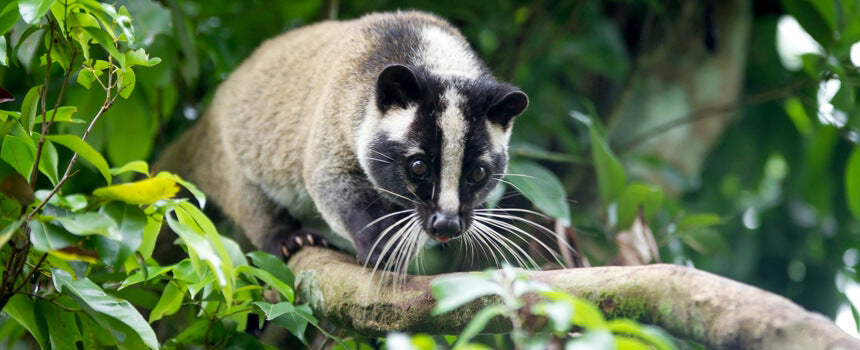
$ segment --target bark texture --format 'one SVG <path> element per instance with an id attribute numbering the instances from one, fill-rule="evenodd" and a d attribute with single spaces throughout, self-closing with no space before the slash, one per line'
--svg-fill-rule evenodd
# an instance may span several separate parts
<path id="1" fill-rule="evenodd" d="M 660 326 L 678 337 L 692 339 L 716 349 L 860 349 L 860 341 L 844 332 L 824 316 L 806 310 L 783 297 L 708 272 L 674 265 L 661 264 L 657 265 L 618 267 L 599 267 L 533 272 L 531 277 L 572 294 L 588 299 L 597 304 L 610 317 L 626 317 Z M 389 331 L 425 332 L 455 334 L 462 330 L 472 316 L 485 305 L 494 302 L 492 298 L 484 298 L 446 314 L 433 316 L 431 311 L 435 305 L 428 283 L 436 276 L 407 276 L 401 287 L 396 291 L 371 279 L 371 271 L 357 264 L 352 257 L 325 249 L 311 247 L 302 250 L 290 259 L 289 266 L 296 273 L 298 297 L 309 302 L 317 315 L 338 325 L 371 336 L 382 335 Z M 502 322 L 494 322 L 488 327 L 487 332 L 505 332 L 509 326 Z"/>

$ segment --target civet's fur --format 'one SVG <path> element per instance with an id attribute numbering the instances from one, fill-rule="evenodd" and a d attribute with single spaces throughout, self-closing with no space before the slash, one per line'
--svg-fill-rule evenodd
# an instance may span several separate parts
<path id="1" fill-rule="evenodd" d="M 474 210 L 497 184 L 507 165 L 507 146 L 513 118 L 527 107 L 528 97 L 512 85 L 497 82 L 457 30 L 437 16 L 419 12 L 374 13 L 351 21 L 330 21 L 299 28 L 265 42 L 220 85 L 205 116 L 166 152 L 159 166 L 176 172 L 197 184 L 245 232 L 256 247 L 276 253 L 296 230 L 288 224 L 294 217 L 306 225 L 320 216 L 335 235 L 353 243 L 360 261 L 376 263 L 404 246 L 433 236 L 443 242 L 473 229 Z M 422 169 L 415 158 L 429 165 L 425 179 L 414 175 Z M 409 243 L 399 242 L 396 235 L 413 234 Z M 476 183 L 480 173 L 478 165 L 484 168 L 487 177 Z"/>

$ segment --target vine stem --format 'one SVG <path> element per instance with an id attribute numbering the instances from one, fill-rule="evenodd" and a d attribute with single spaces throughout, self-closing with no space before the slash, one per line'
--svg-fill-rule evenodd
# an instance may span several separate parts
<path id="1" fill-rule="evenodd" d="M 40 161 L 44 139 L 44 135 L 47 131 L 47 127 L 46 118 L 47 118 L 46 99 L 47 92 L 50 80 L 50 74 L 52 63 L 52 57 L 51 53 L 53 48 L 54 38 L 54 22 L 48 19 L 50 37 L 46 57 L 46 69 L 44 82 L 40 91 L 40 100 L 42 115 L 42 128 L 37 151 L 35 156 L 35 160 L 30 175 L 30 183 L 31 187 L 35 187 L 35 182 L 38 176 L 38 166 Z M 29 125 L 28 129 L 32 129 L 32 125 Z M 28 134 L 32 130 L 26 130 Z"/>

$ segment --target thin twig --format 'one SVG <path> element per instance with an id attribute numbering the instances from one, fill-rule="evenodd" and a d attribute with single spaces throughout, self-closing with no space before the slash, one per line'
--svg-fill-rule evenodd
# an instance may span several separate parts
<path id="1" fill-rule="evenodd" d="M 47 253 L 43 253 L 39 260 L 28 275 L 22 282 L 20 285 L 12 290 L 13 293 L 18 293 L 24 285 L 28 284 L 27 283 L 34 275 L 38 270 L 39 266 L 43 263 L 46 258 L 48 254 Z"/>
<path id="2" fill-rule="evenodd" d="M 44 142 L 44 135 L 47 131 L 47 126 L 45 122 L 47 117 L 47 107 L 46 96 L 49 85 L 52 62 L 52 54 L 51 56 L 54 40 L 54 22 L 48 19 L 49 27 L 49 33 L 50 37 L 46 57 L 46 67 L 45 78 L 40 93 L 40 101 L 42 113 L 42 127 L 41 131 L 42 136 L 40 137 L 34 163 L 30 175 L 30 183 L 31 187 L 35 185 L 36 180 L 38 176 L 38 168 Z M 25 130 L 29 133 L 32 129 L 33 125 L 29 125 L 29 130 Z"/>

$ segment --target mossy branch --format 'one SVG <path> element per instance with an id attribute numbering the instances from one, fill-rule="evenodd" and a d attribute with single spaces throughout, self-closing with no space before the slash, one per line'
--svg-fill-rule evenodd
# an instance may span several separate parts
<path id="1" fill-rule="evenodd" d="M 806 310 L 783 297 L 708 272 L 675 265 L 654 265 L 619 267 L 599 267 L 533 272 L 531 277 L 574 295 L 588 299 L 601 307 L 608 317 L 626 317 L 660 326 L 676 336 L 697 341 L 710 348 L 725 349 L 859 349 L 860 341 L 844 332 L 824 316 Z M 316 314 L 336 324 L 369 336 L 378 336 L 390 331 L 422 332 L 456 334 L 460 332 L 472 316 L 493 299 L 481 299 L 447 314 L 432 315 L 435 302 L 428 285 L 435 276 L 408 276 L 397 291 L 371 280 L 371 271 L 357 264 L 352 257 L 325 249 L 311 247 L 304 249 L 291 258 L 288 265 L 297 275 L 297 294 L 310 304 Z M 510 332 L 510 325 L 496 321 L 487 328 L 486 332 Z"/>

